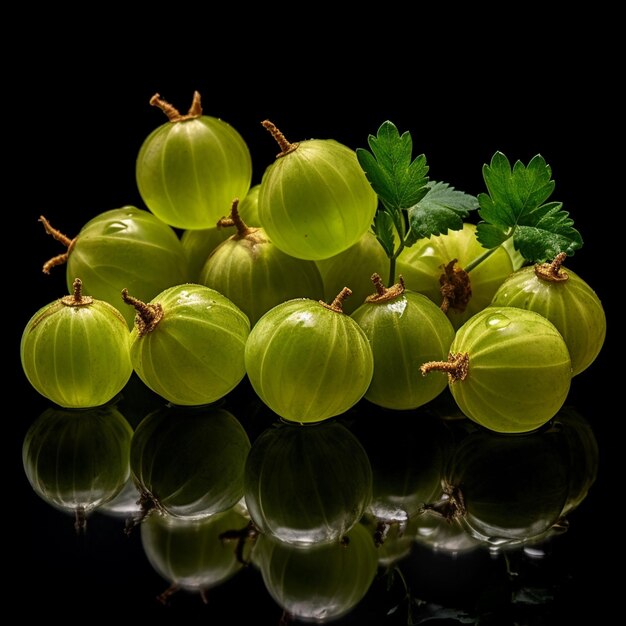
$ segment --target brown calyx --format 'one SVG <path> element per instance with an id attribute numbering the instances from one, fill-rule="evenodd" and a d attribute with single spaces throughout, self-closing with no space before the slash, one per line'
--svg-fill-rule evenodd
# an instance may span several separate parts
<path id="1" fill-rule="evenodd" d="M 150 100 L 150 105 L 160 108 L 166 115 L 171 123 L 175 123 L 197 118 L 202 115 L 201 97 L 198 91 L 194 91 L 192 103 L 187 113 L 183 115 L 173 105 L 162 99 L 158 93 L 154 94 Z"/>
<path id="2" fill-rule="evenodd" d="M 232 203 L 230 217 L 222 217 L 216 224 L 217 228 L 231 227 L 235 227 L 237 231 L 233 236 L 233 239 L 238 240 L 247 239 L 253 244 L 264 243 L 268 241 L 262 234 L 263 231 L 260 228 L 247 226 L 241 217 L 238 210 L 239 199 L 235 198 Z"/>
<path id="3" fill-rule="evenodd" d="M 65 306 L 75 307 L 86 306 L 93 303 L 93 298 L 90 296 L 86 296 L 82 294 L 82 282 L 79 278 L 75 278 L 73 282 L 73 294 L 65 296 L 60 300 Z"/>
<path id="4" fill-rule="evenodd" d="M 422 508 L 422 512 L 429 511 L 438 515 L 450 523 L 462 517 L 466 514 L 466 506 L 464 500 L 463 494 L 459 488 L 452 485 L 445 480 L 443 483 L 443 490 L 444 496 L 437 502 L 425 504 Z"/>
<path id="5" fill-rule="evenodd" d="M 564 282 L 568 280 L 569 276 L 562 268 L 562 265 L 568 255 L 564 252 L 560 252 L 551 263 L 535 264 L 534 269 L 535 274 L 539 279 L 551 282 Z"/>
<path id="6" fill-rule="evenodd" d="M 154 330 L 157 326 L 163 317 L 164 312 L 160 303 L 153 304 L 149 303 L 145 303 L 129 295 L 128 291 L 125 287 L 122 291 L 122 298 L 125 303 L 134 307 L 137 312 L 135 319 L 135 324 L 140 338 Z"/>
<path id="7" fill-rule="evenodd" d="M 441 310 L 445 313 L 452 309 L 461 313 L 464 312 L 471 298 L 472 294 L 471 284 L 469 274 L 463 269 L 457 265 L 457 259 L 453 259 L 447 264 L 442 266 L 443 272 L 439 279 L 440 288 L 440 292 L 442 296 Z"/>
<path id="8" fill-rule="evenodd" d="M 365 302 L 372 303 L 380 303 L 389 301 L 403 294 L 405 290 L 405 284 L 402 276 L 399 277 L 399 282 L 388 288 L 384 285 L 381 276 L 377 273 L 375 273 L 370 277 L 376 289 L 376 293 L 367 296 Z"/>
<path id="9" fill-rule="evenodd" d="M 448 373 L 449 381 L 453 383 L 466 378 L 468 374 L 469 364 L 469 353 L 454 353 L 450 352 L 448 356 L 448 361 L 433 361 L 425 363 L 420 367 L 420 371 L 424 376 L 433 371 L 439 371 Z"/>
<path id="10" fill-rule="evenodd" d="M 66 263 L 69 256 L 77 240 L 77 237 L 71 239 L 52 226 L 44 216 L 40 216 L 38 221 L 42 223 L 47 234 L 51 235 L 55 239 L 61 243 L 66 247 L 66 252 L 53 257 L 44 263 L 42 270 L 44 273 L 49 274 L 51 269 L 56 266 Z"/>
<path id="11" fill-rule="evenodd" d="M 344 287 L 341 291 L 330 304 L 320 300 L 319 303 L 326 308 L 331 310 L 337 313 L 343 313 L 343 301 L 353 293 L 348 287 Z"/>
<path id="12" fill-rule="evenodd" d="M 265 129 L 269 131 L 272 136 L 276 141 L 281 149 L 280 153 L 276 155 L 276 159 L 282 157 L 297 149 L 300 143 L 290 143 L 276 126 L 269 120 L 264 120 L 261 124 Z"/>

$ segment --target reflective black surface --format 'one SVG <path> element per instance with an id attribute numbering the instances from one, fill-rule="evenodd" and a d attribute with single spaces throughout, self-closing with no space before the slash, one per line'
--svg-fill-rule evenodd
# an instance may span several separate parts
<path id="1" fill-rule="evenodd" d="M 95 213 L 129 203 L 141 206 L 134 184 L 134 160 L 141 141 L 162 119 L 147 103 L 154 91 L 183 107 L 194 88 L 206 93 L 206 110 L 233 123 L 251 143 L 257 181 L 276 151 L 258 122 L 269 116 L 293 137 L 332 136 L 353 147 L 361 146 L 385 118 L 412 132 L 417 150 L 428 155 L 432 176 L 473 194 L 483 190 L 480 167 L 497 149 L 523 161 L 540 151 L 552 166 L 557 185 L 555 195 L 570 211 L 585 240 L 585 246 L 571 261 L 571 266 L 596 289 L 607 310 L 608 332 L 605 348 L 591 368 L 574 379 L 568 404 L 588 422 L 599 445 L 598 476 L 586 497 L 568 515 L 568 529 L 543 543 L 495 553 L 475 545 L 446 526 L 436 533 L 438 549 L 421 540 L 399 546 L 401 560 L 379 571 L 363 600 L 336 624 L 404 624 L 437 617 L 440 623 L 553 625 L 584 618 L 589 624 L 620 600 L 607 591 L 612 582 L 606 563 L 619 559 L 619 518 L 612 503 L 618 488 L 621 430 L 617 408 L 612 408 L 615 382 L 610 370 L 621 337 L 606 269 L 604 228 L 594 218 L 595 195 L 581 183 L 589 174 L 579 155 L 593 149 L 602 119 L 594 117 L 572 97 L 560 98 L 561 114 L 535 111 L 535 100 L 510 86 L 503 87 L 510 114 L 497 117 L 491 106 L 459 106 L 448 116 L 435 101 L 424 99 L 418 103 L 372 95 L 373 89 L 356 80 L 343 83 L 338 94 L 328 92 L 322 70 L 312 70 L 308 80 L 286 80 L 293 90 L 289 103 L 276 95 L 248 97 L 225 71 L 209 79 L 206 71 L 175 79 L 158 72 L 103 72 L 89 81 L 51 67 L 36 73 L 38 87 L 50 97 L 46 105 L 36 98 L 28 105 L 32 124 L 16 148 L 16 161 L 33 164 L 33 145 L 39 169 L 21 189 L 22 201 L 16 226 L 28 253 L 19 260 L 19 285 L 15 269 L 9 270 L 20 297 L 13 308 L 6 362 L 12 373 L 5 412 L 10 434 L 6 448 L 13 496 L 7 504 L 7 536 L 15 555 L 7 571 L 25 614 L 87 621 L 91 615 L 126 621 L 181 622 L 279 624 L 284 611 L 269 594 L 257 566 L 247 566 L 203 597 L 185 591 L 157 600 L 171 584 L 154 569 L 143 550 L 140 532 L 125 533 L 126 515 L 89 515 L 85 533 L 76 534 L 73 517 L 53 508 L 33 491 L 22 468 L 22 444 L 28 428 L 50 405 L 27 385 L 19 363 L 19 336 L 33 311 L 65 292 L 64 270 L 47 277 L 40 273 L 42 262 L 58 251 L 36 221 L 42 212 L 72 235 Z M 234 412 L 254 442 L 271 420 L 267 413 L 251 411 L 249 403 L 236 399 Z M 124 414 L 133 427 L 160 403 L 149 395 L 145 402 L 128 398 Z M 456 78 L 473 86 L 481 77 L 459 74 Z M 581 124 L 574 139 L 567 119 L 575 118 Z M 571 96 L 567 82 L 554 79 L 562 94 Z M 44 131 L 33 119 L 42 119 L 51 127 Z M 347 424 L 358 432 L 357 415 Z M 457 551 L 441 549 L 452 542 Z M 382 545 L 393 554 L 393 544 Z M 385 536 L 393 541 L 394 529 Z M 65 156 L 57 148 L 66 145 Z"/>

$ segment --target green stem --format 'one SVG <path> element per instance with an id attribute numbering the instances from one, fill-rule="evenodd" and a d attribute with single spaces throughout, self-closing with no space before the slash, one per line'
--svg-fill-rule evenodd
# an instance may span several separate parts
<path id="1" fill-rule="evenodd" d="M 478 257 L 465 266 L 463 269 L 468 273 L 474 269 L 493 254 L 497 250 L 503 245 L 501 244 L 493 248 L 487 250 L 482 254 Z"/>

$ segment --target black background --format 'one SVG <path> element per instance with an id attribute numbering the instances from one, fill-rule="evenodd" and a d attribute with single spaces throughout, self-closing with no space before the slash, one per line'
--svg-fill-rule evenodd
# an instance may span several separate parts
<path id="1" fill-rule="evenodd" d="M 144 207 L 135 186 L 134 161 L 143 140 L 165 117 L 147 102 L 155 92 L 182 110 L 189 106 L 194 89 L 201 92 L 205 113 L 227 120 L 239 131 L 252 149 L 255 184 L 278 150 L 259 122 L 270 117 L 291 141 L 307 138 L 333 138 L 353 148 L 366 146 L 367 137 L 387 118 L 413 135 L 415 154 L 426 153 L 432 177 L 475 195 L 484 189 L 480 167 L 498 150 L 525 162 L 540 152 L 552 167 L 557 198 L 572 215 L 586 245 L 567 264 L 592 285 L 605 305 L 609 329 L 604 350 L 592 367 L 574 380 L 571 399 L 592 424 L 600 445 L 600 475 L 586 502 L 571 518 L 571 529 L 557 546 L 575 579 L 570 614 L 595 614 L 605 603 L 622 605 L 603 588 L 611 581 L 603 562 L 615 559 L 613 499 L 616 489 L 619 408 L 609 367 L 618 357 L 619 343 L 614 266 L 620 235 L 618 180 L 613 179 L 605 145 L 618 130 L 612 75 L 605 67 L 611 51 L 601 45 L 593 50 L 574 32 L 567 41 L 554 41 L 549 28 L 539 27 L 523 38 L 486 42 L 487 36 L 458 41 L 453 50 L 442 40 L 428 43 L 412 32 L 398 32 L 381 42 L 370 28 L 380 25 L 377 19 L 360 33 L 345 34 L 323 29 L 313 35 L 277 35 L 270 46 L 234 33 L 229 43 L 217 45 L 207 34 L 193 46 L 173 45 L 161 36 L 140 44 L 126 31 L 109 30 L 102 41 L 83 34 L 74 41 L 29 39 L 23 50 L 35 47 L 39 53 L 9 71 L 11 97 L 4 102 L 4 126 L 9 138 L 5 206 L 5 281 L 11 317 L 5 352 L 11 385 L 7 390 L 9 476 L 16 489 L 7 536 L 18 559 L 9 569 L 24 615 L 75 616 L 87 611 L 166 620 L 197 613 L 209 620 L 222 608 L 250 623 L 276 623 L 281 615 L 252 571 L 244 573 L 242 584 L 227 584 L 205 608 L 197 598 L 181 600 L 166 609 L 153 600 L 165 585 L 143 558 L 137 536 L 128 539 L 108 518 L 94 517 L 86 537 L 76 538 L 69 518 L 51 509 L 32 493 L 21 468 L 21 441 L 29 425 L 48 404 L 29 387 L 19 365 L 19 341 L 24 325 L 38 308 L 65 293 L 65 273 L 60 267 L 50 277 L 41 274 L 41 263 L 61 250 L 44 232 L 36 218 L 43 214 L 70 236 L 99 212 L 129 204 Z M 375 612 L 376 595 L 369 606 Z"/>

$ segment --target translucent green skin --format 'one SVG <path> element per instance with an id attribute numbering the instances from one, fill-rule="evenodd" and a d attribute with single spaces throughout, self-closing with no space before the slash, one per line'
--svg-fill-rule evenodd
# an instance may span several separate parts
<path id="1" fill-rule="evenodd" d="M 548 431 L 535 433 L 522 437 L 503 437 L 497 434 L 481 431 L 468 436 L 459 446 L 452 461 L 446 482 L 461 493 L 465 509 L 461 519 L 462 524 L 472 536 L 495 546 L 523 542 L 546 533 L 559 519 L 569 493 L 568 466 L 560 452 L 557 433 Z"/>
<path id="2" fill-rule="evenodd" d="M 275 306 L 289 300 L 296 298 L 322 299 L 324 295 L 323 283 L 315 262 L 289 256 L 276 247 L 267 237 L 263 228 L 257 228 L 246 237 L 240 238 L 233 236 L 217 247 L 207 260 L 200 275 L 199 282 L 218 291 L 234 302 L 248 317 L 252 327 L 268 311 Z"/>
<path id="3" fill-rule="evenodd" d="M 408 289 L 424 294 L 440 307 L 442 300 L 439 279 L 442 273 L 442 267 L 456 258 L 458 266 L 462 268 L 486 252 L 476 238 L 475 234 L 476 226 L 466 222 L 461 230 L 455 231 L 450 230 L 447 234 L 420 240 L 411 247 L 403 249 L 397 260 L 396 274 L 402 276 Z M 447 314 L 456 330 L 472 316 L 489 305 L 497 289 L 513 271 L 512 259 L 503 247 L 498 249 L 469 273 L 472 292 L 472 296 L 463 312 L 450 308 Z"/>
<path id="4" fill-rule="evenodd" d="M 259 219 L 273 243 L 286 253 L 294 257 L 312 260 L 324 259 L 340 253 L 356 243 L 371 225 L 378 203 L 378 198 L 366 178 L 353 150 L 333 140 L 313 140 L 300 141 L 295 150 L 279 158 L 267 168 L 262 178 L 259 199 Z"/>
<path id="5" fill-rule="evenodd" d="M 458 330 L 450 349 L 452 353 L 469 353 L 469 367 L 466 379 L 449 382 L 451 393 L 464 414 L 488 429 L 504 433 L 527 432 L 542 426 L 558 412 L 567 397 L 571 381 L 571 363 L 567 347 L 561 335 L 551 322 L 537 313 L 513 307 L 489 307 L 473 317 Z M 429 376 L 445 375 L 432 371 Z"/>
<path id="6" fill-rule="evenodd" d="M 563 446 L 563 452 L 568 470 L 569 482 L 568 498 L 561 515 L 565 516 L 578 507 L 587 496 L 589 490 L 595 482 L 598 474 L 599 452 L 597 441 L 589 422 L 574 410 L 570 408 L 564 408 L 555 416 L 552 427 L 556 432 Z"/>
<path id="7" fill-rule="evenodd" d="M 450 431 L 439 417 L 423 411 L 413 412 L 409 417 L 406 413 L 389 410 L 368 410 L 364 408 L 354 422 L 353 431 L 363 445 L 369 458 L 373 477 L 372 498 L 367 511 L 368 516 L 378 521 L 405 523 L 418 514 L 424 505 L 439 499 L 442 495 L 441 481 L 444 469 L 453 449 L 453 439 Z"/>
<path id="8" fill-rule="evenodd" d="M 194 591 L 202 591 L 219 585 L 235 575 L 244 565 L 237 560 L 233 543 L 224 541 L 219 536 L 224 532 L 245 528 L 248 520 L 235 509 L 230 510 L 199 520 L 185 520 L 155 513 L 151 514 L 141 525 L 141 541 L 145 554 L 153 568 L 165 579 L 183 589 Z"/>
<path id="9" fill-rule="evenodd" d="M 606 316 L 600 300 L 588 284 L 572 271 L 563 267 L 569 278 L 564 282 L 551 282 L 537 277 L 533 267 L 525 267 L 512 274 L 500 287 L 494 296 L 492 302 L 494 306 L 512 306 L 535 311 L 550 320 L 562 335 L 568 348 L 572 362 L 573 375 L 579 374 L 592 364 L 602 348 L 606 335 Z"/>
<path id="10" fill-rule="evenodd" d="M 365 334 L 356 322 L 345 314 L 331 310 L 318 302 L 307 299 L 294 299 L 278 305 L 266 313 L 253 327 L 245 347 L 245 365 L 249 380 L 260 399 L 273 411 L 286 420 L 302 423 L 321 421 L 347 411 L 363 397 L 371 381 L 374 367 L 371 347 Z"/>
<path id="11" fill-rule="evenodd" d="M 358 523 L 347 535 L 349 543 L 345 546 L 338 542 L 307 547 L 297 547 L 260 535 L 253 551 L 253 560 L 260 568 L 265 585 L 272 598 L 289 614 L 299 619 L 313 621 L 323 621 L 336 619 L 352 611 L 366 594 L 372 583 L 377 570 L 377 552 L 368 530 Z"/>
<path id="12" fill-rule="evenodd" d="M 134 310 L 123 303 L 121 296 L 122 289 L 127 288 L 131 294 L 143 301 L 148 301 L 163 290 L 188 281 L 187 263 L 183 248 L 175 232 L 166 224 L 147 211 L 130 206 L 104 212 L 84 224 L 67 259 L 67 284 L 70 291 L 75 277 L 80 277 L 83 282 L 83 293 L 105 301 L 117 308 L 124 316 L 130 328 L 133 324 Z"/>
<path id="13" fill-rule="evenodd" d="M 86 514 L 112 500 L 124 487 L 129 477 L 129 454 L 132 430 L 129 424 L 114 405 L 81 411 L 50 408 L 44 411 L 28 430 L 23 442 L 22 452 L 23 464 L 26 475 L 35 492 L 48 503 L 67 512 L 81 511 Z"/>
<path id="14" fill-rule="evenodd" d="M 209 256 L 217 246 L 232 236 L 234 232 L 233 228 L 224 228 L 214 225 L 210 228 L 198 230 L 187 230 L 183 232 L 180 241 L 187 258 L 189 281 L 198 282 L 203 267 Z M 243 200 L 239 202 L 238 209 L 239 214 L 246 225 L 253 227 L 260 226 L 258 215 L 258 197 L 260 185 L 254 185 Z"/>
<path id="15" fill-rule="evenodd" d="M 165 223 L 181 229 L 204 229 L 213 227 L 220 218 L 228 213 L 234 198 L 244 198 L 250 186 L 252 174 L 251 156 L 247 145 L 239 133 L 231 126 L 222 120 L 207 115 L 198 118 L 160 125 L 146 138 L 141 147 L 136 161 L 136 179 L 140 195 L 148 208 Z"/>
<path id="16" fill-rule="evenodd" d="M 353 434 L 341 424 L 334 422 L 305 427 L 285 423 L 265 431 L 255 440 L 247 460 L 245 470 L 245 499 L 250 517 L 262 532 L 289 543 L 307 544 L 339 541 L 362 517 L 372 497 L 372 472 L 366 452 Z"/>
<path id="17" fill-rule="evenodd" d="M 372 232 L 368 230 L 356 243 L 346 250 L 327 259 L 323 259 L 316 262 L 324 284 L 324 300 L 330 301 L 348 284 L 353 294 L 343 303 L 343 309 L 346 314 L 352 314 L 365 300 L 373 291 L 371 277 L 375 272 L 384 277 L 388 275 L 389 267 L 389 260 L 384 250 Z"/>
<path id="18" fill-rule="evenodd" d="M 183 405 L 200 405 L 214 402 L 222 398 L 238 384 L 245 375 L 244 350 L 250 327 L 248 319 L 244 313 L 223 295 L 205 286 L 188 284 L 169 288 L 154 298 L 153 303 L 160 303 L 165 314 L 155 329 L 140 338 L 137 326 L 132 329 L 130 351 L 133 368 L 144 383 L 157 394 L 174 404 Z"/>
<path id="19" fill-rule="evenodd" d="M 126 322 L 119 311 L 107 303 L 96 299 L 90 304 L 82 306 L 68 306 L 60 299 L 43 307 L 29 320 L 22 334 L 20 349 L 23 370 L 30 383 L 40 394 L 62 407 L 71 408 L 84 408 L 100 406 L 110 401 L 122 390 L 132 373 L 129 345 L 130 334 Z"/>
<path id="20" fill-rule="evenodd" d="M 387 408 L 401 410 L 413 409 L 423 405 L 435 398 L 445 389 L 447 383 L 443 377 L 426 377 L 421 375 L 420 368 L 425 362 L 446 360 L 455 333 L 451 323 L 442 310 L 424 295 L 406 290 L 402 295 L 382 302 L 365 302 L 351 316 L 364 331 L 370 343 L 374 359 L 374 374 L 364 398 L 375 404 Z"/>
<path id="21" fill-rule="evenodd" d="M 148 415 L 137 427 L 132 440 L 130 458 L 131 471 L 138 488 L 156 500 L 160 508 L 173 516 L 191 518 L 208 516 L 231 508 L 243 497 L 244 468 L 250 445 L 247 434 L 237 419 L 229 411 L 208 407 L 189 408 L 167 406 Z"/>

